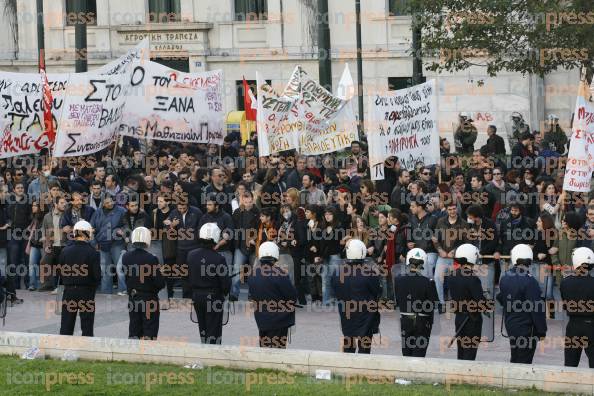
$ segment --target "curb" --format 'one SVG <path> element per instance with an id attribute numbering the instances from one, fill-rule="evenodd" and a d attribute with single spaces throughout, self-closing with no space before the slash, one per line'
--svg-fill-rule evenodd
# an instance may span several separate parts
<path id="1" fill-rule="evenodd" d="M 54 359 L 60 359 L 66 351 L 77 351 L 81 360 L 104 361 L 122 361 L 136 363 L 153 363 L 182 365 L 198 360 L 206 366 L 217 366 L 240 370 L 268 369 L 314 376 L 317 369 L 331 370 L 332 374 L 349 378 L 392 378 L 403 378 L 423 383 L 464 384 L 503 388 L 525 389 L 532 388 L 543 391 L 594 394 L 594 370 L 553 366 L 516 364 L 495 362 L 461 361 L 448 359 L 420 358 L 380 355 L 355 355 L 330 352 L 295 350 L 264 349 L 252 347 L 203 345 L 190 343 L 180 339 L 151 341 L 96 337 L 83 337 L 11 332 L 0 332 L 0 355 L 18 355 L 32 347 L 39 347 L 43 356 Z"/>

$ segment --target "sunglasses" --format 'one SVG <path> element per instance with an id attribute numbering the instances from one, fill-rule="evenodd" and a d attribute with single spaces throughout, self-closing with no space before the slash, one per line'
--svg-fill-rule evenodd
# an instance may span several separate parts
<path id="1" fill-rule="evenodd" d="M 493 175 L 502 175 L 502 173 L 496 172 L 494 172 Z"/>
<path id="2" fill-rule="evenodd" d="M 429 175 L 431 174 L 428 172 L 423 172 L 422 175 L 430 176 Z"/>

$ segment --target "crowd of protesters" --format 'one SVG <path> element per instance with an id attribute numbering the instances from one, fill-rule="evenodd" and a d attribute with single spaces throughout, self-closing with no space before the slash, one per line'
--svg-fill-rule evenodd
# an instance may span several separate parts
<path id="1" fill-rule="evenodd" d="M 462 117 L 455 138 L 456 153 L 451 152 L 449 140 L 441 138 L 441 164 L 405 170 L 396 156 L 386 160 L 386 180 L 371 182 L 365 142 L 355 142 L 343 152 L 317 156 L 301 156 L 291 151 L 259 158 L 256 133 L 243 145 L 238 134 L 226 136 L 224 144 L 185 144 L 124 138 L 120 145 L 89 156 L 55 159 L 46 156 L 22 157 L 0 160 L 0 256 L 11 302 L 20 303 L 16 290 L 24 289 L 55 292 L 59 281 L 53 269 L 63 247 L 69 243 L 73 225 L 79 220 L 89 221 L 95 230 L 91 244 L 99 250 L 103 275 L 99 292 L 126 294 L 125 276 L 122 271 L 122 255 L 129 247 L 131 230 L 144 225 L 154 233 L 151 248 L 163 267 L 167 284 L 165 300 L 173 298 L 176 285 L 183 286 L 188 253 L 197 247 L 197 232 L 204 223 L 217 223 L 224 236 L 214 249 L 224 257 L 233 275 L 230 300 L 238 300 L 243 274 L 253 263 L 261 244 L 271 240 L 281 247 L 280 263 L 287 268 L 298 291 L 299 304 L 316 303 L 331 304 L 335 298 L 329 278 L 344 257 L 344 245 L 351 238 L 366 242 L 368 259 L 383 269 L 382 300 L 394 303 L 393 277 L 411 248 L 422 248 L 429 256 L 424 272 L 435 280 L 439 301 L 446 301 L 445 276 L 452 267 L 454 251 L 461 243 L 471 241 L 498 274 L 512 247 L 523 242 L 533 247 L 537 260 L 551 271 L 547 298 L 553 300 L 553 286 L 558 284 L 575 246 L 592 247 L 594 239 L 594 203 L 587 194 L 561 193 L 563 178 L 563 157 L 568 141 L 561 138 L 556 123 L 547 133 L 525 131 L 510 142 L 511 156 L 495 126 L 489 127 L 487 144 L 475 150 L 476 130 L 468 117 Z"/>

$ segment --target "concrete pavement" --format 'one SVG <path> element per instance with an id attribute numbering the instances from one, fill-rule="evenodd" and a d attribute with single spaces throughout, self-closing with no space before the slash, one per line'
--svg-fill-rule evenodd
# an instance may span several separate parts
<path id="1" fill-rule="evenodd" d="M 334 307 L 309 306 L 297 310 L 296 325 L 292 334 L 289 349 L 314 350 L 331 352 L 340 350 L 340 341 L 341 333 L 338 313 Z M 5 325 L 1 330 L 34 333 L 59 334 L 60 317 L 55 314 L 56 296 L 43 292 L 18 291 L 18 295 L 25 300 L 23 304 L 9 307 Z M 121 338 L 127 338 L 128 328 L 127 297 L 98 294 L 95 321 L 95 336 Z M 176 299 L 170 310 L 162 311 L 160 323 L 159 339 L 166 340 L 200 343 L 200 339 L 197 325 L 190 320 L 191 305 L 189 300 Z M 258 346 L 258 333 L 255 321 L 246 303 L 246 291 L 242 290 L 240 301 L 235 304 L 235 315 L 230 315 L 229 322 L 223 329 L 223 344 L 243 346 Z M 563 340 L 565 315 L 557 313 L 556 320 L 548 320 L 549 331 L 546 340 L 539 344 L 534 363 L 550 365 L 563 365 Z M 380 329 L 381 333 L 375 336 L 372 354 L 401 355 L 400 327 L 397 312 L 391 311 L 382 313 Z M 454 321 L 452 315 L 445 314 L 436 316 L 427 357 L 456 359 L 456 346 L 446 347 L 454 333 Z M 509 347 L 508 340 L 502 337 L 500 332 L 501 316 L 499 306 L 495 322 L 495 339 L 493 343 L 482 342 L 476 360 L 502 362 L 509 361 Z M 580 367 L 588 367 L 587 360 L 583 353 Z M 80 327 L 78 319 L 75 334 L 80 336 Z"/>

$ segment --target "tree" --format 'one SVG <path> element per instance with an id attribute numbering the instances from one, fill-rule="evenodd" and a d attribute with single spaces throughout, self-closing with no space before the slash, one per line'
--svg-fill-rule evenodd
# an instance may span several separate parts
<path id="1" fill-rule="evenodd" d="M 588 72 L 588 81 L 592 81 L 592 71 L 594 67 L 594 0 L 410 0 L 410 11 L 413 16 L 413 25 L 422 29 L 422 55 L 428 69 L 435 72 L 464 70 L 474 65 L 485 66 L 488 74 L 494 76 L 503 71 L 543 76 L 559 69 L 572 69 L 585 67 Z"/>

